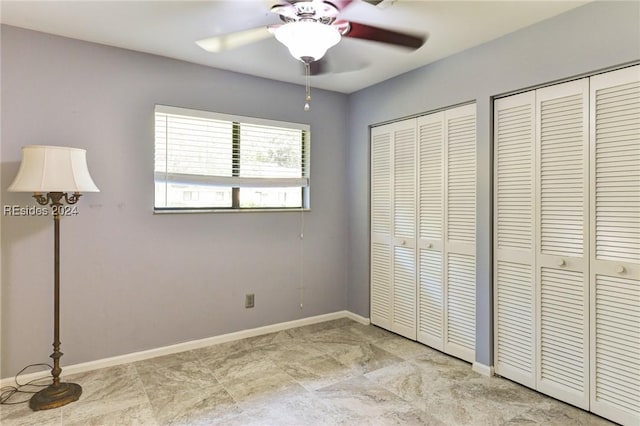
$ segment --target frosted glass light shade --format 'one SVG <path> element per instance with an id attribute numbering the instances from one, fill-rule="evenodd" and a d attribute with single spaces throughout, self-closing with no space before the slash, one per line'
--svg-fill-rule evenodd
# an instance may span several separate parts
<path id="1" fill-rule="evenodd" d="M 286 23 L 274 30 L 275 38 L 287 47 L 293 57 L 300 60 L 304 57 L 312 58 L 315 61 L 323 57 L 327 50 L 338 43 L 341 38 L 340 32 L 332 26 L 313 21 L 298 21 Z"/>
<path id="2" fill-rule="evenodd" d="M 12 184 L 7 189 L 11 192 L 37 192 L 41 193 L 52 192 L 99 192 L 89 173 L 86 160 L 86 150 L 77 148 L 54 146 L 40 146 L 32 145 L 22 147 L 22 159 L 18 173 Z"/>

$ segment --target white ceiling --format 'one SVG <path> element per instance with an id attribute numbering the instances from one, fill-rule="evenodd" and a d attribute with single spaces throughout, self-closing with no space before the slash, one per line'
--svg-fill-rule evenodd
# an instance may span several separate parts
<path id="1" fill-rule="evenodd" d="M 154 54 L 261 77 L 300 84 L 304 83 L 301 64 L 289 55 L 287 49 L 272 37 L 231 51 L 208 53 L 195 44 L 195 40 L 277 22 L 278 17 L 269 11 L 271 6 L 279 2 L 266 0 L 198 1 L 46 1 L 0 0 L 0 22 L 19 27 Z M 353 92 L 551 17 L 586 3 L 588 1 L 453 1 L 401 0 L 384 2 L 385 7 L 375 6 L 356 0 L 342 12 L 341 18 L 378 26 L 415 33 L 427 33 L 429 38 L 423 47 L 414 52 L 373 42 L 345 38 L 327 54 L 331 67 L 340 71 L 311 77 L 312 87 L 347 93 Z"/>

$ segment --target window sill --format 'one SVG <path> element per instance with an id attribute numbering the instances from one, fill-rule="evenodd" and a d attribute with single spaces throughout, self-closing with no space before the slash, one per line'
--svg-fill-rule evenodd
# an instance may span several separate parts
<path id="1" fill-rule="evenodd" d="M 272 213 L 279 212 L 277 213 L 287 212 L 291 213 L 310 212 L 311 208 L 263 208 L 241 209 L 218 209 L 214 208 L 208 209 L 201 209 L 175 208 L 177 209 L 168 208 L 166 209 L 154 209 L 153 213 L 158 215 L 173 214 L 190 214 L 213 213 Z"/>

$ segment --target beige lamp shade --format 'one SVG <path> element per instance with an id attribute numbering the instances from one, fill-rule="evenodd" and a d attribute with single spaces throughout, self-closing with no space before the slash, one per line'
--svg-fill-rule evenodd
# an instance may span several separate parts
<path id="1" fill-rule="evenodd" d="M 34 145 L 22 147 L 22 159 L 18 173 L 12 184 L 7 189 L 11 192 L 36 192 L 40 193 L 53 192 L 99 192 L 89 173 L 86 160 L 86 150 L 77 148 L 54 146 L 39 146 Z"/>

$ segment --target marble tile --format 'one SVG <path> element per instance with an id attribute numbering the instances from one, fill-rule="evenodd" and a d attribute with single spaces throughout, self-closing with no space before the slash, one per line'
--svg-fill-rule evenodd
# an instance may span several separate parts
<path id="1" fill-rule="evenodd" d="M 339 319 L 333 320 L 317 323 L 307 325 L 286 330 L 287 334 L 293 337 L 303 337 L 307 336 L 311 334 L 322 332 L 333 329 L 354 324 L 357 322 L 347 318 L 341 318 Z"/>
<path id="2" fill-rule="evenodd" d="M 254 348 L 265 345 L 282 344 L 293 340 L 293 338 L 286 330 L 276 332 L 252 337 L 243 339 L 246 344 L 248 349 Z"/>
<path id="3" fill-rule="evenodd" d="M 373 382 L 423 410 L 427 409 L 427 400 L 434 389 L 434 380 L 436 375 L 421 369 L 417 366 L 408 362 L 402 362 L 393 364 L 366 374 L 365 377 Z"/>
<path id="4" fill-rule="evenodd" d="M 154 416 L 159 425 L 209 425 L 214 421 L 223 420 L 228 417 L 242 413 L 235 401 L 221 385 L 215 385 L 204 388 L 195 388 L 176 393 L 151 400 Z"/>
<path id="5" fill-rule="evenodd" d="M 405 360 L 412 359 L 422 355 L 426 355 L 435 350 L 424 345 L 397 335 L 392 335 L 375 341 L 376 346 L 377 346 L 396 356 Z"/>
<path id="6" fill-rule="evenodd" d="M 15 406 L 0 406 L 0 422 L 3 426 L 118 425 L 293 425 L 297 426 L 332 425 L 519 425 L 598 426 L 611 424 L 605 420 L 504 379 L 486 377 L 472 371 L 470 364 L 376 327 L 368 326 L 345 318 L 254 337 L 63 378 L 83 385 L 83 394 L 80 400 L 59 409 L 32 412 L 26 404 Z"/>
<path id="7" fill-rule="evenodd" d="M 242 426 L 248 425 L 309 426 L 323 426 L 339 424 L 337 413 L 311 392 L 301 392 L 297 389 L 292 388 L 258 400 L 244 406 L 241 414 L 233 417 L 229 417 L 221 421 L 215 421 L 211 424 L 218 425 L 231 426 L 235 425 Z"/>
<path id="8" fill-rule="evenodd" d="M 434 372 L 438 378 L 444 381 L 456 381 L 468 379 L 474 377 L 483 377 L 471 369 L 471 364 L 456 358 L 447 355 L 435 350 L 430 350 L 407 361 L 425 370 Z"/>
<path id="9" fill-rule="evenodd" d="M 154 417 L 150 403 L 129 407 L 125 409 L 79 420 L 67 419 L 63 419 L 63 426 L 157 426 L 158 424 Z"/>
<path id="10" fill-rule="evenodd" d="M 153 360 L 148 360 L 135 363 L 136 369 L 143 384 L 147 397 L 152 401 L 164 398 L 168 396 L 187 392 L 193 389 L 204 389 L 215 386 L 218 386 L 218 382 L 211 370 L 198 360 L 194 361 L 185 361 L 181 363 L 176 363 L 169 367 L 163 362 L 157 363 Z"/>
<path id="11" fill-rule="evenodd" d="M 194 350 L 190 352 L 200 359 L 213 361 L 219 358 L 228 356 L 239 352 L 254 351 L 267 346 L 275 347 L 280 344 L 283 345 L 293 340 L 292 336 L 288 334 L 287 330 L 276 332 L 217 344 Z"/>
<path id="12" fill-rule="evenodd" d="M 387 390 L 364 377 L 360 376 L 315 391 L 322 401 L 331 406 L 338 419 L 337 424 L 351 425 L 360 424 L 383 425 L 443 425 L 445 424 L 423 411 L 412 406 Z"/>
<path id="13" fill-rule="evenodd" d="M 380 340 L 395 337 L 401 338 L 401 337 L 389 331 L 383 329 L 379 327 L 372 325 L 365 325 L 357 322 L 353 322 L 353 323 L 342 328 L 344 328 L 353 333 L 362 337 L 364 341 L 371 342 L 376 342 Z"/>
<path id="14" fill-rule="evenodd" d="M 14 405 L 0 405 L 0 425 L 5 426 L 62 426 L 62 408 L 34 412 L 29 407 L 27 402 Z M 24 395 L 12 397 L 11 401 L 16 401 L 28 400 L 31 395 Z"/>
<path id="15" fill-rule="evenodd" d="M 582 410 L 557 401 L 549 401 L 548 405 L 528 409 L 503 423 L 504 426 L 534 425 L 557 426 L 612 426 L 616 424 L 607 420 L 589 413 Z"/>
<path id="16" fill-rule="evenodd" d="M 343 343 L 333 342 L 325 344 L 323 347 L 326 351 L 326 353 L 354 371 L 360 374 L 364 374 L 386 366 L 392 364 L 402 361 L 400 358 L 371 343 Z"/>
<path id="17" fill-rule="evenodd" d="M 325 351 L 316 343 L 310 342 L 306 340 L 295 338 L 274 348 L 270 348 L 265 352 L 269 358 L 279 363 L 286 362 L 302 362 L 308 359 L 316 357 L 321 355 L 325 355 Z"/>
<path id="18" fill-rule="evenodd" d="M 344 326 L 321 331 L 323 332 L 309 333 L 303 337 L 305 340 L 322 345 L 329 343 L 349 344 L 370 343 L 369 339 L 361 334 L 354 331 L 348 326 Z"/>
<path id="19" fill-rule="evenodd" d="M 256 401 L 265 398 L 270 398 L 282 392 L 288 392 L 292 389 L 301 392 L 306 392 L 306 389 L 281 369 L 275 366 L 263 369 L 259 374 L 249 374 L 242 376 L 237 376 L 220 380 L 221 384 L 228 393 L 242 406 L 247 403 Z"/>
<path id="20" fill-rule="evenodd" d="M 213 356 L 202 356 L 201 361 L 214 375 L 220 382 L 234 380 L 244 376 L 259 376 L 263 374 L 263 371 L 276 367 L 271 356 L 273 351 L 264 347 L 229 353 L 219 353 Z"/>
<path id="21" fill-rule="evenodd" d="M 334 358 L 323 354 L 316 356 L 307 358 L 303 360 L 290 360 L 287 356 L 275 362 L 282 370 L 307 389 L 312 390 L 318 389 L 358 375 L 359 373 L 339 362 Z"/>
<path id="22" fill-rule="evenodd" d="M 84 390 L 79 400 L 62 408 L 63 418 L 72 421 L 79 421 L 119 411 L 148 402 L 142 383 L 133 364 L 126 364 L 69 376 L 68 381 L 80 384 Z"/>
<path id="23" fill-rule="evenodd" d="M 140 361 L 133 363 L 134 366 L 149 364 L 155 365 L 153 366 L 170 368 L 176 365 L 179 365 L 188 362 L 195 362 L 200 360 L 194 351 L 185 351 L 168 355 L 152 358 L 146 360 Z"/>

